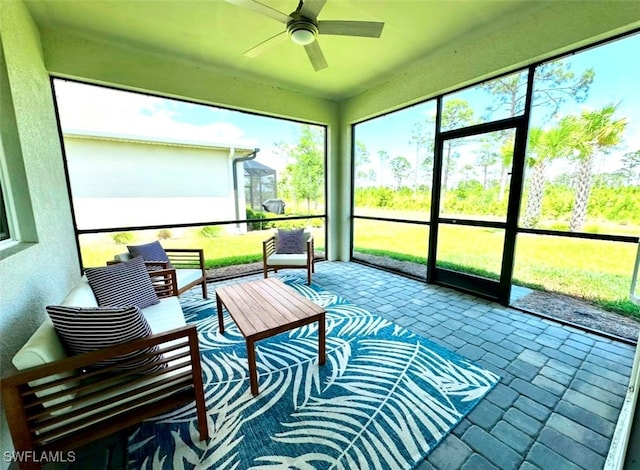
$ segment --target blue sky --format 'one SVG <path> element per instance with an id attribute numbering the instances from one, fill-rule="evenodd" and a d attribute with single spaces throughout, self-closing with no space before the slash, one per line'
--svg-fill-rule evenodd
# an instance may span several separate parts
<path id="1" fill-rule="evenodd" d="M 586 50 L 563 60 L 570 61 L 572 70 L 578 75 L 588 68 L 594 68 L 595 78 L 590 88 L 587 101 L 581 104 L 567 101 L 560 110 L 561 115 L 579 113 L 583 109 L 598 109 L 609 103 L 619 103 L 617 116 L 628 118 L 624 144 L 614 153 L 619 155 L 640 149 L 640 62 L 637 58 L 640 54 L 640 33 L 602 46 Z M 378 151 L 387 150 L 391 157 L 404 156 L 413 162 L 415 151 L 409 142 L 412 124 L 435 114 L 435 99 L 379 118 L 364 122 L 356 127 L 356 138 L 365 144 L 374 162 Z M 490 98 L 486 92 L 474 90 L 468 90 L 455 95 L 470 101 L 476 116 L 482 115 Z M 619 159 L 613 158 L 608 160 L 610 166 L 602 171 L 612 171 L 619 167 Z M 543 113 L 534 109 L 532 119 L 543 122 Z M 556 168 L 556 172 L 563 171 L 563 168 Z"/>
<path id="2" fill-rule="evenodd" d="M 302 124 L 296 122 L 196 104 L 60 80 L 55 80 L 55 86 L 63 131 L 73 131 L 78 130 L 140 136 L 164 137 L 181 140 L 260 149 L 257 160 L 281 170 L 287 162 L 275 150 L 274 145 L 278 140 L 292 145 L 298 140 Z"/>

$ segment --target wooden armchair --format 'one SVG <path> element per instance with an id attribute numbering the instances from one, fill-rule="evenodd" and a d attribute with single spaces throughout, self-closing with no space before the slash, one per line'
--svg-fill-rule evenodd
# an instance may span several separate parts
<path id="1" fill-rule="evenodd" d="M 305 232 L 305 248 L 303 254 L 281 254 L 276 252 L 277 240 L 277 233 L 272 236 L 263 242 L 263 266 L 264 278 L 268 278 L 268 272 L 271 268 L 277 273 L 279 269 L 292 268 L 303 269 L 307 269 L 307 284 L 311 284 L 312 274 L 315 270 L 314 261 L 314 244 L 313 235 L 309 232 Z"/>
<path id="2" fill-rule="evenodd" d="M 157 269 L 170 269 L 170 266 L 175 269 L 177 296 L 200 284 L 202 290 L 203 298 L 208 298 L 206 279 L 206 273 L 204 253 L 203 249 L 179 248 L 168 248 L 164 249 L 170 261 L 145 261 L 145 263 L 150 270 Z M 114 260 L 106 262 L 108 264 L 129 260 L 131 257 L 129 253 L 122 253 L 115 256 Z"/>

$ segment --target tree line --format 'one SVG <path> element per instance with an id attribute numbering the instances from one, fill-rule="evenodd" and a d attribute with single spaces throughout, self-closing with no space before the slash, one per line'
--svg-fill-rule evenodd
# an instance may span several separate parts
<path id="1" fill-rule="evenodd" d="M 595 217 L 617 222 L 640 223 L 640 149 L 629 152 L 620 158 L 621 168 L 613 172 L 595 171 L 597 164 L 606 168 L 612 152 L 622 143 L 629 120 L 618 115 L 618 105 L 611 103 L 597 109 L 561 116 L 564 103 L 584 103 L 597 74 L 590 68 L 575 74 L 569 60 L 559 60 L 539 66 L 536 71 L 532 104 L 544 125 L 529 127 L 521 225 L 527 228 L 539 227 L 545 219 L 567 222 L 570 231 L 583 231 L 589 214 Z M 501 216 L 505 213 L 513 159 L 514 130 L 508 130 L 444 141 L 441 186 L 445 212 Z M 411 155 L 392 155 L 387 149 L 378 149 L 373 155 L 363 141 L 356 141 L 354 150 L 356 206 L 428 210 L 433 175 L 435 117 L 428 116 L 410 126 L 408 143 L 413 150 Z M 289 163 L 279 176 L 278 196 L 309 213 L 324 200 L 324 137 L 320 128 L 304 125 L 296 145 L 275 144 Z M 492 98 L 483 115 L 476 117 L 472 106 L 465 100 L 454 97 L 445 99 L 440 119 L 441 130 L 457 129 L 493 119 L 520 115 L 524 111 L 528 71 L 522 71 L 478 86 Z M 559 162 L 565 162 L 569 172 L 551 174 L 550 169 Z"/>
<path id="2" fill-rule="evenodd" d="M 543 218 L 567 219 L 569 231 L 584 230 L 588 212 L 594 216 L 622 222 L 619 214 L 624 214 L 637 223 L 640 219 L 640 149 L 630 152 L 621 157 L 622 168 L 614 172 L 595 172 L 596 163 L 607 166 L 607 160 L 622 141 L 628 124 L 628 119 L 617 115 L 618 106 L 612 103 L 595 110 L 585 110 L 573 115 L 559 116 L 563 104 L 568 101 L 583 103 L 596 76 L 592 68 L 577 74 L 572 71 L 570 62 L 560 60 L 540 66 L 536 71 L 534 92 L 532 104 L 542 115 L 544 126 L 530 128 L 528 134 L 524 203 L 521 225 L 528 228 L 539 227 Z M 508 130 L 467 138 L 444 140 L 442 156 L 441 188 L 445 211 L 471 214 L 500 215 L 505 213 L 507 193 L 513 159 L 514 131 Z M 402 209 L 422 209 L 429 203 L 424 193 L 429 192 L 433 175 L 435 117 L 430 116 L 412 125 L 408 142 L 414 150 L 412 156 L 398 155 L 392 157 L 387 150 L 378 150 L 375 160 L 363 142 L 355 142 L 356 205 Z M 440 125 L 443 130 L 455 129 L 490 120 L 491 116 L 514 117 L 524 111 L 527 75 L 525 71 L 479 85 L 492 98 L 485 114 L 476 119 L 472 108 L 467 101 L 457 98 L 444 99 Z M 549 174 L 550 166 L 562 160 L 569 164 L 570 172 L 554 176 Z M 606 208 L 607 202 L 617 200 L 620 211 L 613 213 Z M 551 210 L 560 200 L 566 205 L 562 210 Z M 391 180 L 396 196 L 388 193 Z M 572 200 L 566 207 L 569 192 Z"/>

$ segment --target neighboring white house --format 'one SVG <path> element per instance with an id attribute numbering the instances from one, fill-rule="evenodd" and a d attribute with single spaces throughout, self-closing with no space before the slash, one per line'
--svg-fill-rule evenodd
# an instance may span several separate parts
<path id="1" fill-rule="evenodd" d="M 256 155 L 257 149 L 173 139 L 80 131 L 64 131 L 64 144 L 77 228 L 81 230 L 107 228 L 198 223 L 240 219 L 245 217 L 244 171 L 241 162 Z"/>

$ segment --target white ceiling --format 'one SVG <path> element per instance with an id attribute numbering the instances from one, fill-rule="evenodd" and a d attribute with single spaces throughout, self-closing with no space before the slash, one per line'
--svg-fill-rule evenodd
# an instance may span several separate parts
<path id="1" fill-rule="evenodd" d="M 133 1 L 27 0 L 26 4 L 39 28 L 68 32 L 141 49 L 216 68 L 235 76 L 268 82 L 276 86 L 338 101 L 358 94 L 388 79 L 418 61 L 424 61 L 441 49 L 472 42 L 531 15 L 537 8 L 547 8 L 553 2 L 506 0 L 328 0 L 318 19 L 323 20 L 351 20 L 380 21 L 386 23 L 380 39 L 321 35 L 319 42 L 329 65 L 327 69 L 316 72 L 310 64 L 303 48 L 285 40 L 256 58 L 243 57 L 243 52 L 283 30 L 285 25 L 272 19 L 223 0 L 149 0 Z M 263 0 L 264 4 L 288 14 L 296 8 L 298 0 Z"/>

